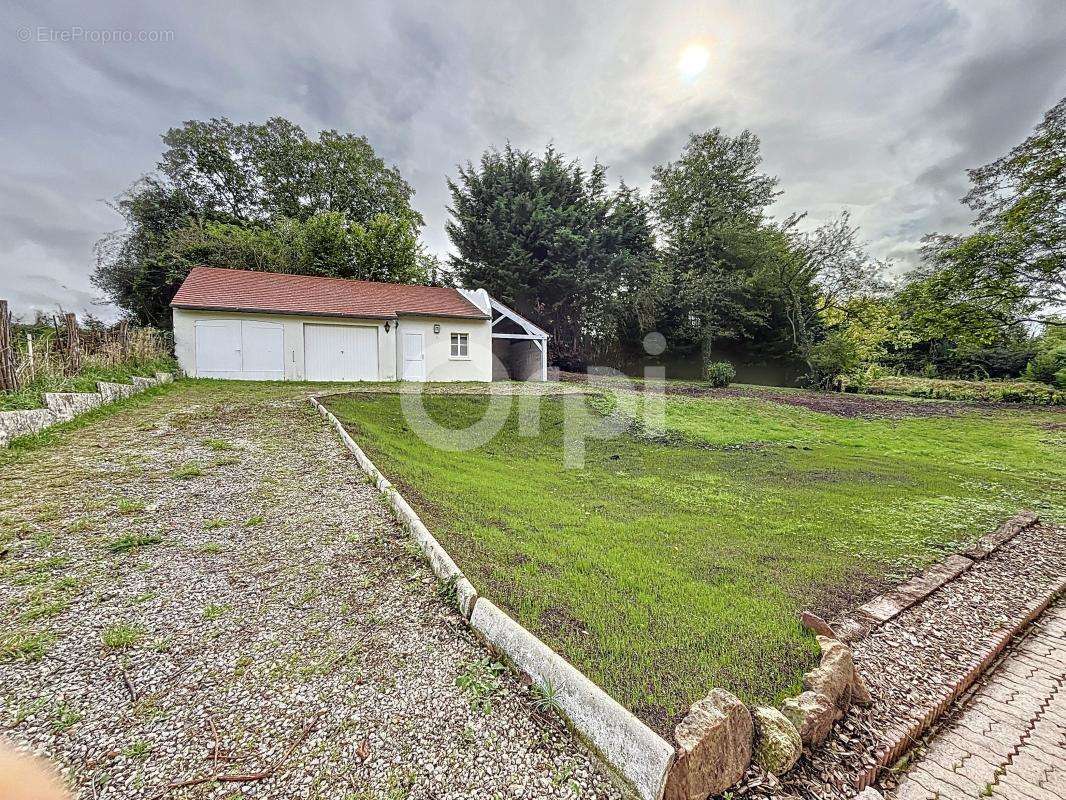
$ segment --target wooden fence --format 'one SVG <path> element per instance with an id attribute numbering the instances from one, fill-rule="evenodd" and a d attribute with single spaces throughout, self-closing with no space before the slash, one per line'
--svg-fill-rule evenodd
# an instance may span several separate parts
<path id="1" fill-rule="evenodd" d="M 135 360 L 148 360 L 164 357 L 171 352 L 166 334 L 155 329 L 133 327 L 124 322 L 111 326 L 80 327 L 73 312 L 52 317 L 49 325 L 26 326 L 22 331 L 13 323 L 7 301 L 0 299 L 0 391 L 14 392 L 31 383 L 45 371 L 67 376 L 75 375 L 87 365 L 112 366 Z"/>

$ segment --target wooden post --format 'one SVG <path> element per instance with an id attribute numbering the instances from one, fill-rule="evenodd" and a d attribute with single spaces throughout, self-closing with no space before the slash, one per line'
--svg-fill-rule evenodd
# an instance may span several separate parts
<path id="1" fill-rule="evenodd" d="M 120 359 L 124 362 L 129 359 L 130 353 L 130 341 L 129 326 L 127 321 L 121 321 L 117 330 L 120 342 Z"/>
<path id="2" fill-rule="evenodd" d="M 18 387 L 18 379 L 15 362 L 15 356 L 10 314 L 7 300 L 0 299 L 0 390 L 9 391 L 16 391 Z"/>
<path id="3" fill-rule="evenodd" d="M 27 357 L 29 381 L 32 382 L 35 376 L 36 369 L 34 347 L 33 336 L 31 332 L 27 330 L 26 335 Z"/>
<path id="4" fill-rule="evenodd" d="M 67 363 L 70 374 L 76 373 L 80 370 L 81 362 L 80 340 L 76 317 L 75 313 L 68 313 L 64 314 L 67 352 Z"/>

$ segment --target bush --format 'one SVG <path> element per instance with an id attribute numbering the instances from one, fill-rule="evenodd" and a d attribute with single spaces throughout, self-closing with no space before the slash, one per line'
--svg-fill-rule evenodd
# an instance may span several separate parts
<path id="1" fill-rule="evenodd" d="M 1027 380 L 1054 385 L 1056 385 L 1057 374 L 1066 369 L 1066 346 L 1059 346 L 1040 352 L 1029 361 L 1024 373 Z"/>
<path id="2" fill-rule="evenodd" d="M 874 394 L 903 395 L 912 397 L 973 402 L 1024 403 L 1036 405 L 1066 405 L 1066 391 L 1060 391 L 1041 383 L 1025 381 L 975 381 L 936 379 L 913 376 L 887 376 L 870 381 L 867 385 L 860 387 L 858 391 Z"/>
<path id="3" fill-rule="evenodd" d="M 704 366 L 704 378 L 711 386 L 721 388 L 726 387 L 735 379 L 736 375 L 735 369 L 730 362 L 724 361 L 708 361 Z"/>
<path id="4" fill-rule="evenodd" d="M 861 363 L 857 342 L 841 332 L 834 332 L 813 346 L 808 355 L 809 371 L 804 382 L 813 388 L 825 390 L 841 385 L 844 377 L 857 371 Z"/>

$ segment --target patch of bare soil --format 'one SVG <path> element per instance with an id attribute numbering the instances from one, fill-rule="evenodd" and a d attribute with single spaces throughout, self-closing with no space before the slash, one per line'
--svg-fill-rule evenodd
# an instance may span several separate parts
<path id="1" fill-rule="evenodd" d="M 823 619 L 834 619 L 847 610 L 857 607 L 868 600 L 889 590 L 894 582 L 884 577 L 871 575 L 860 570 L 850 570 L 845 578 L 840 584 L 827 587 L 810 607 L 812 611 Z"/>
<path id="2" fill-rule="evenodd" d="M 565 608 L 558 606 L 551 606 L 541 613 L 541 622 L 549 630 L 561 638 L 588 636 L 589 632 L 585 625 Z"/>
<path id="3" fill-rule="evenodd" d="M 738 386 L 719 388 L 691 384 L 667 382 L 665 386 L 667 394 L 697 398 L 740 398 L 761 400 L 849 418 L 890 418 L 949 416 L 989 406 L 975 406 L 955 402 L 921 401 L 894 399 L 865 395 L 797 390 L 779 390 Z M 560 380 L 569 383 L 590 383 L 590 376 L 579 373 L 560 373 Z"/>
<path id="4" fill-rule="evenodd" d="M 691 397 L 734 398 L 747 398 L 767 401 L 847 418 L 892 419 L 914 417 L 952 416 L 976 408 L 957 403 L 882 399 L 864 395 L 807 391 L 781 392 L 740 387 L 713 388 L 685 385 L 667 387 L 667 393 Z"/>

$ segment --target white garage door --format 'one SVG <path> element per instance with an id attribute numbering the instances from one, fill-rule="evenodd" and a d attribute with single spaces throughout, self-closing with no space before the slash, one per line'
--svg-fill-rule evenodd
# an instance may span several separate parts
<path id="1" fill-rule="evenodd" d="M 312 381 L 378 381 L 377 327 L 312 324 L 305 324 L 304 331 L 306 379 Z"/>
<path id="2" fill-rule="evenodd" d="M 284 380 L 284 341 L 282 324 L 278 323 L 235 319 L 198 320 L 195 325 L 196 373 L 200 377 L 245 380 Z"/>

